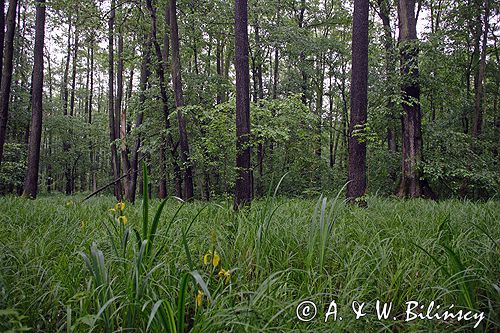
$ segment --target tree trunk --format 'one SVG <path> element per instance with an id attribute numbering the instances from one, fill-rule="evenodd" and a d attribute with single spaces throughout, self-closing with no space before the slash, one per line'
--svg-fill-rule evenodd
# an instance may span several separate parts
<path id="1" fill-rule="evenodd" d="M 126 109 L 123 106 L 123 74 L 124 70 L 123 49 L 123 35 L 120 27 L 118 39 L 118 54 L 117 77 L 117 89 L 115 107 L 115 116 L 119 116 L 119 137 L 121 141 L 120 149 L 122 162 L 121 165 L 123 174 L 127 175 L 124 179 L 124 193 L 125 197 L 128 197 L 128 193 L 130 178 L 130 162 L 128 156 L 128 151 L 126 143 L 127 125 Z"/>
<path id="2" fill-rule="evenodd" d="M 117 138 L 116 133 L 117 131 L 115 121 L 114 98 L 114 29 L 115 7 L 115 1 L 111 0 L 111 6 L 110 15 L 108 21 L 108 103 L 109 125 L 111 148 L 111 161 L 112 173 L 114 180 L 118 179 L 120 176 L 120 167 L 117 147 L 115 141 Z M 117 200 L 121 200 L 122 196 L 121 181 L 116 181 L 114 187 L 114 194 Z"/>
<path id="3" fill-rule="evenodd" d="M 187 131 L 184 116 L 181 109 L 184 105 L 182 86 L 180 56 L 179 41 L 176 4 L 176 0 L 170 0 L 170 31 L 172 54 L 172 79 L 175 101 L 177 109 L 177 115 L 179 134 L 179 143 L 181 151 L 181 159 L 184 166 L 184 187 L 183 200 L 190 200 L 194 195 L 193 175 L 190 157 Z"/>
<path id="4" fill-rule="evenodd" d="M 16 22 L 15 23 L 17 0 L 9 0 L 9 8 L 7 14 L 7 26 L 5 38 L 4 54 L 2 74 L 0 88 L 0 164 L 1 166 L 3 155 L 3 151 L 6 137 L 6 133 L 8 117 L 8 112 L 10 96 L 10 91 L 12 79 L 13 65 L 13 53 L 14 51 L 13 46 Z"/>
<path id="5" fill-rule="evenodd" d="M 32 110 L 31 127 L 28 151 L 28 155 L 27 172 L 24 185 L 24 190 L 23 195 L 34 199 L 37 195 L 38 189 L 38 175 L 40 159 L 40 149 L 42 129 L 42 117 L 43 109 L 42 105 L 43 93 L 43 64 L 44 60 L 43 55 L 45 27 L 45 0 L 37 0 L 36 5 L 35 40 L 34 51 L 34 60 L 32 80 Z"/>
<path id="6" fill-rule="evenodd" d="M 235 0 L 235 57 L 236 79 L 236 130 L 237 140 L 236 147 L 237 155 L 236 160 L 237 176 L 236 180 L 234 208 L 237 210 L 243 205 L 250 204 L 252 197 L 252 173 L 251 169 L 250 124 L 250 108 L 249 85 L 248 28 L 247 0 Z"/>
<path id="7" fill-rule="evenodd" d="M 305 52 L 306 51 L 302 50 L 299 57 L 300 59 L 300 69 L 302 80 L 301 89 L 302 87 L 302 97 L 301 99 L 303 104 L 307 106 L 307 93 L 308 79 L 305 67 L 306 65 L 306 59 Z M 301 0 L 301 6 L 299 16 L 298 26 L 302 30 L 304 26 L 304 18 L 306 7 L 306 2 L 305 0 Z"/>
<path id="8" fill-rule="evenodd" d="M 136 128 L 142 125 L 143 119 L 143 114 L 142 109 L 146 100 L 146 95 L 147 83 L 150 73 L 149 69 L 150 57 L 150 50 L 151 44 L 150 38 L 144 47 L 142 58 L 141 72 L 140 76 L 139 89 L 140 90 L 139 101 L 140 110 L 137 115 L 136 124 Z M 137 184 L 138 170 L 138 158 L 139 150 L 141 143 L 141 138 L 139 134 L 135 142 L 131 152 L 131 164 L 130 168 L 131 180 L 130 180 L 127 200 L 132 203 L 135 202 L 135 196 Z"/>
<path id="9" fill-rule="evenodd" d="M 219 82 L 223 77 L 223 46 L 222 42 L 219 37 L 219 39 L 217 39 L 216 50 L 216 62 L 217 82 Z M 221 86 L 219 83 L 217 87 L 216 103 L 217 105 L 221 103 L 223 99 L 223 95 L 222 91 Z"/>
<path id="10" fill-rule="evenodd" d="M 71 31 L 72 25 L 71 18 L 70 16 L 68 24 L 68 30 L 67 47 L 65 63 L 64 71 L 62 81 L 63 115 L 67 117 L 68 113 L 69 91 L 68 86 L 69 70 L 71 55 Z M 64 170 L 65 179 L 66 183 L 65 192 L 68 195 L 72 194 L 71 177 L 71 170 L 69 165 L 69 161 L 65 161 Z M 66 155 L 70 148 L 70 143 L 66 137 L 63 142 L 63 151 Z"/>
<path id="11" fill-rule="evenodd" d="M 3 67 L 3 62 L 4 50 L 3 45 L 4 47 L 5 29 L 5 1 L 0 1 L 0 27 L 2 27 L 0 30 L 0 71 Z M 1 84 L 1 80 L 2 76 L 0 74 L 0 86 Z"/>
<path id="12" fill-rule="evenodd" d="M 72 70 L 71 96 L 70 97 L 70 115 L 72 116 L 74 115 L 75 101 L 76 84 L 77 66 L 78 51 L 79 45 L 79 34 L 78 27 L 75 23 L 75 32 L 73 49 Z"/>
<path id="13" fill-rule="evenodd" d="M 168 132 L 166 136 L 168 146 L 170 150 L 172 158 L 172 163 L 176 185 L 176 194 L 178 197 L 182 197 L 182 181 L 180 168 L 178 164 L 178 160 L 177 145 L 174 143 L 172 135 L 169 131 L 171 127 L 169 117 L 170 112 L 169 110 L 168 97 L 165 79 L 165 74 L 163 62 L 162 63 L 163 58 L 160 46 L 157 40 L 157 29 L 156 10 L 153 6 L 151 0 L 147 0 L 146 4 L 150 13 L 152 26 L 151 35 L 152 42 L 154 46 L 157 62 L 156 67 L 156 71 L 159 81 L 160 91 L 164 116 L 165 127 Z"/>
<path id="14" fill-rule="evenodd" d="M 401 49 L 400 48 L 402 85 L 403 101 L 402 105 L 404 112 L 402 118 L 402 134 L 403 138 L 402 149 L 402 176 L 398 196 L 403 197 L 407 197 L 434 196 L 430 190 L 426 182 L 422 180 L 422 174 L 419 168 L 419 164 L 423 161 L 421 125 L 420 95 L 418 63 L 418 53 L 416 25 L 416 20 L 414 11 L 415 7 L 415 0 L 399 0 L 398 14 L 400 34 L 399 36 Z"/>
<path id="15" fill-rule="evenodd" d="M 390 154 L 396 154 L 397 150 L 396 134 L 395 123 L 397 111 L 395 103 L 393 101 L 393 97 L 396 93 L 395 87 L 393 85 L 395 74 L 395 62 L 394 64 L 395 54 L 394 43 L 392 35 L 392 29 L 390 23 L 390 5 L 388 0 L 378 0 L 379 10 L 379 15 L 383 23 L 384 37 L 385 59 L 386 90 L 385 94 L 387 99 L 386 106 L 388 110 L 387 129 L 387 143 Z M 396 182 L 397 176 L 392 166 L 389 166 L 389 177 L 392 182 Z"/>
<path id="16" fill-rule="evenodd" d="M 90 49 L 90 87 L 88 99 L 88 122 L 90 126 L 92 123 L 93 100 L 94 78 L 94 46 L 92 45 Z M 90 153 L 91 175 L 91 179 L 92 187 L 91 189 L 93 192 L 97 190 L 97 169 L 95 165 L 95 152 L 92 145 L 92 141 L 90 138 L 89 147 Z M 94 38 L 92 38 L 92 43 L 94 42 Z"/>
<path id="17" fill-rule="evenodd" d="M 351 108 L 349 130 L 349 144 L 348 173 L 347 200 L 354 202 L 365 195 L 367 186 L 366 167 L 366 142 L 360 135 L 365 134 L 364 129 L 367 119 L 367 105 L 368 99 L 367 95 L 368 79 L 368 19 L 369 5 L 368 0 L 355 0 L 354 5 L 352 42 L 352 61 L 351 84 Z M 366 204 L 363 199 L 359 204 Z"/>
<path id="18" fill-rule="evenodd" d="M 484 0 L 484 22 L 481 51 L 480 52 L 480 58 L 479 69 L 476 88 L 475 95 L 475 108 L 473 126 L 472 131 L 472 137 L 476 139 L 482 134 L 483 112 L 484 84 L 485 71 L 486 67 L 486 61 L 487 41 L 489 29 L 489 0 Z"/>

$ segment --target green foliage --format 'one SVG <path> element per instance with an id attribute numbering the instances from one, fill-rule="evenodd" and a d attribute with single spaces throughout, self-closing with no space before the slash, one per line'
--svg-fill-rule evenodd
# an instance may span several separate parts
<path id="1" fill-rule="evenodd" d="M 9 143 L 4 146 L 4 152 L 2 164 L 0 166 L 0 194 L 3 194 L 16 191 L 23 186 L 26 172 L 27 156 L 27 147 L 23 144 L 9 144 Z"/>
<path id="2" fill-rule="evenodd" d="M 199 202 L 185 204 L 171 198 L 164 203 L 151 253 L 147 255 L 147 240 L 138 241 L 134 228 L 141 236 L 143 221 L 142 205 L 127 205 L 123 210 L 129 222 L 120 226 L 116 219 L 121 215 L 107 212 L 117 203 L 110 197 L 93 198 L 84 203 L 68 202 L 66 197 L 41 197 L 36 202 L 7 196 L 0 199 L 0 301 L 0 309 L 11 309 L 0 327 L 5 330 L 23 326 L 43 331 L 63 331 L 82 332 L 127 329 L 147 332 L 166 332 L 183 327 L 192 332 L 256 331 L 330 330 L 333 326 L 346 330 L 371 331 L 390 328 L 406 332 L 464 330 L 472 328 L 472 323 L 445 321 L 380 321 L 372 317 L 359 321 L 346 313 L 341 321 L 325 323 L 320 317 L 308 324 L 296 320 L 295 308 L 300 301 L 310 299 L 316 301 L 321 315 L 325 309 L 319 307 L 334 298 L 342 311 L 354 300 L 363 301 L 373 310 L 375 300 L 393 301 L 393 308 L 402 309 L 407 300 L 417 300 L 423 304 L 433 300 L 440 304 L 485 311 L 482 330 L 494 331 L 499 329 L 497 279 L 500 272 L 498 266 L 498 202 L 475 203 L 446 200 L 433 203 L 423 200 L 400 201 L 368 196 L 368 208 L 333 206 L 333 219 L 328 220 L 328 206 L 324 210 L 324 225 L 331 233 L 319 232 L 322 201 L 315 216 L 315 200 L 270 198 L 255 201 L 249 209 L 233 214 L 231 200 L 209 205 Z M 210 250 L 220 256 L 216 266 L 209 256 L 205 266 L 204 257 Z M 156 213 L 163 203 L 154 199 L 147 204 Z M 115 252 L 110 236 L 104 225 L 108 226 L 118 250 L 124 244 L 126 251 Z M 306 268 L 311 256 L 307 249 L 314 246 L 312 271 Z M 319 239 L 311 240 L 313 230 L 326 241 L 321 245 Z M 124 234 L 115 233 L 111 222 L 119 230 L 123 226 Z M 320 253 L 324 253 L 323 270 L 319 265 Z M 79 260 L 78 251 L 85 255 L 89 261 Z M 130 229 L 129 238 L 124 242 L 125 229 Z M 150 214 L 149 235 L 155 214 Z M 259 226 L 263 226 L 262 238 L 259 244 Z M 201 305 L 197 305 L 197 295 L 201 291 Z M 190 262 L 184 244 L 189 248 Z M 227 284 L 225 272 L 230 275 Z M 260 250 L 261 260 L 256 259 Z"/>
<path id="3" fill-rule="evenodd" d="M 499 170 L 495 167 L 494 148 L 491 143 L 484 141 L 480 141 L 472 144 L 468 135 L 445 128 L 432 128 L 429 132 L 429 142 L 426 157 L 426 161 L 422 167 L 427 179 L 431 180 L 435 188 L 443 195 L 454 196 L 462 195 L 465 187 L 467 195 L 479 198 L 486 198 L 498 195 L 499 187 Z M 479 150 L 482 154 L 477 154 Z"/>

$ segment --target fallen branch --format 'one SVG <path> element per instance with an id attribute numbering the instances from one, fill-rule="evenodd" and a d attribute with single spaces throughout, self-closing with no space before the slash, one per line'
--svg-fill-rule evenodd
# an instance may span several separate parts
<path id="1" fill-rule="evenodd" d="M 81 201 L 83 202 L 87 200 L 106 189 L 107 188 L 113 185 L 124 178 L 130 175 L 131 175 L 132 170 L 129 170 L 129 171 L 117 179 L 116 179 L 109 183 L 101 187 L 87 196 Z M 145 155 L 143 155 L 138 161 L 138 163 L 142 161 L 144 159 Z M 138 169 L 134 171 L 133 174 L 137 173 L 140 170 Z"/>

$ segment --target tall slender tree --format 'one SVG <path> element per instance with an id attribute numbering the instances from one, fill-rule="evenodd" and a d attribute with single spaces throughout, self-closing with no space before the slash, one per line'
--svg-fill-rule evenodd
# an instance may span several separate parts
<path id="1" fill-rule="evenodd" d="M 167 131 L 166 138 L 166 142 L 171 154 L 172 160 L 171 158 L 176 187 L 176 195 L 183 198 L 182 189 L 182 181 L 180 167 L 178 163 L 179 158 L 178 157 L 177 146 L 174 142 L 172 134 L 170 130 L 171 126 L 169 117 L 170 113 L 167 90 L 167 84 L 165 78 L 165 69 L 163 61 L 163 57 L 157 37 L 157 26 L 156 7 L 153 5 L 152 0 L 146 0 L 146 5 L 150 13 L 151 21 L 151 39 L 156 57 L 156 65 L 155 67 L 159 82 L 161 101 L 162 99 L 162 105 L 165 127 Z M 161 196 L 165 194 L 166 196 L 166 180 L 161 179 L 162 186 L 165 186 L 164 193 L 160 193 Z M 163 161 L 165 164 L 165 156 L 163 156 L 163 152 L 160 152 L 160 160 L 163 157 Z M 159 149 L 164 149 L 162 144 Z M 166 175 L 162 174 L 162 179 Z"/>
<path id="2" fill-rule="evenodd" d="M 119 181 L 120 173 L 120 166 L 117 148 L 115 141 L 118 138 L 116 125 L 114 105 L 114 31 L 115 9 L 115 1 L 111 0 L 111 8 L 108 20 L 108 103 L 109 125 L 111 149 L 111 161 L 112 173 L 115 181 L 114 186 L 114 195 L 118 200 L 122 200 L 122 195 L 121 182 Z"/>
<path id="3" fill-rule="evenodd" d="M 146 94 L 147 84 L 150 73 L 149 67 L 150 63 L 150 57 L 151 39 L 146 37 L 146 42 L 143 48 L 141 69 L 139 87 L 139 105 L 141 109 L 137 114 L 136 123 L 135 125 L 137 129 L 142 124 L 144 115 L 142 109 L 146 100 Z M 131 151 L 130 166 L 130 176 L 129 188 L 127 192 L 127 200 L 131 202 L 135 202 L 135 197 L 137 185 L 138 162 L 139 150 L 141 143 L 141 137 L 139 133 L 135 141 Z"/>
<path id="4" fill-rule="evenodd" d="M 181 151 L 181 160 L 184 165 L 184 185 L 183 198 L 187 200 L 191 199 L 194 195 L 193 175 L 189 149 L 188 137 L 185 119 L 181 109 L 184 105 L 181 72 L 179 38 L 177 16 L 177 9 L 176 0 L 170 0 L 170 32 L 172 56 L 172 79 L 175 101 L 177 109 L 177 117 L 179 133 L 179 144 Z"/>
<path id="5" fill-rule="evenodd" d="M 367 107 L 368 97 L 367 93 L 368 83 L 368 24 L 369 0 L 354 0 L 354 8 L 352 38 L 352 61 L 351 84 L 351 106 L 349 130 L 349 142 L 348 175 L 347 196 L 348 200 L 353 201 L 361 197 L 365 194 L 367 185 L 366 168 L 366 142 L 362 136 L 367 119 Z"/>
<path id="6" fill-rule="evenodd" d="M 3 153 L 6 136 L 10 96 L 12 79 L 13 67 L 14 40 L 16 24 L 16 11 L 18 0 L 10 0 L 7 16 L 5 40 L 3 50 L 3 65 L 1 77 L 0 92 L 0 166 L 2 162 Z"/>
<path id="7" fill-rule="evenodd" d="M 43 66 L 44 60 L 43 55 L 45 32 L 45 0 L 38 0 L 36 3 L 35 41 L 34 50 L 34 61 L 32 79 L 32 99 L 31 103 L 32 107 L 31 127 L 28 150 L 28 155 L 27 172 L 24 184 L 24 190 L 23 195 L 34 199 L 37 195 L 38 189 L 38 177 L 40 158 L 40 151 L 42 128 L 42 120 L 43 108 L 42 104 L 43 94 Z"/>
<path id="8" fill-rule="evenodd" d="M 479 69 L 477 77 L 477 81 L 475 95 L 475 109 L 473 121 L 472 136 L 476 138 L 481 135 L 482 131 L 483 123 L 483 111 L 484 85 L 484 81 L 486 66 L 486 55 L 488 38 L 489 28 L 489 10 L 490 12 L 489 0 L 484 0 L 484 8 L 483 29 L 482 44 L 480 54 Z"/>
<path id="9" fill-rule="evenodd" d="M 243 205 L 249 204 L 252 199 L 252 172 L 251 168 L 250 125 L 249 67 L 248 28 L 247 0 L 235 0 L 235 58 L 236 80 L 236 130 L 237 140 L 236 144 L 237 154 L 236 161 L 237 175 L 235 189 L 235 197 L 234 206 L 237 210 Z"/>

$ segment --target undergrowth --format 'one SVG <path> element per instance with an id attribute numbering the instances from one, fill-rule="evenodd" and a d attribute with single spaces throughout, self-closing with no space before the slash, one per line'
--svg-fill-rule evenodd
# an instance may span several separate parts
<path id="1" fill-rule="evenodd" d="M 444 306 L 454 304 L 457 309 L 471 309 L 484 312 L 485 318 L 475 330 L 488 332 L 499 331 L 500 295 L 499 281 L 500 271 L 500 204 L 495 201 L 475 203 L 452 200 L 439 202 L 368 197 L 368 209 L 346 206 L 340 199 L 322 197 L 317 201 L 270 196 L 254 202 L 250 208 L 234 214 L 231 201 L 183 203 L 173 197 L 162 202 L 144 200 L 136 205 L 118 204 L 110 197 L 97 197 L 81 203 L 81 198 L 57 196 L 32 201 L 14 197 L 0 197 L 0 330 L 50 332 L 315 332 L 336 330 L 354 332 L 397 331 L 401 332 L 458 331 L 473 330 L 474 321 L 417 320 L 405 322 L 403 312 L 406 302 L 412 299 L 426 305 L 433 301 Z M 318 316 L 310 322 L 300 322 L 296 316 L 296 306 L 304 300 L 310 300 L 318 304 Z M 376 300 L 393 303 L 394 318 L 380 320 L 373 314 Z M 342 320 L 323 320 L 330 300 L 335 300 Z M 367 315 L 357 321 L 351 309 L 352 301 L 365 302 Z"/>

